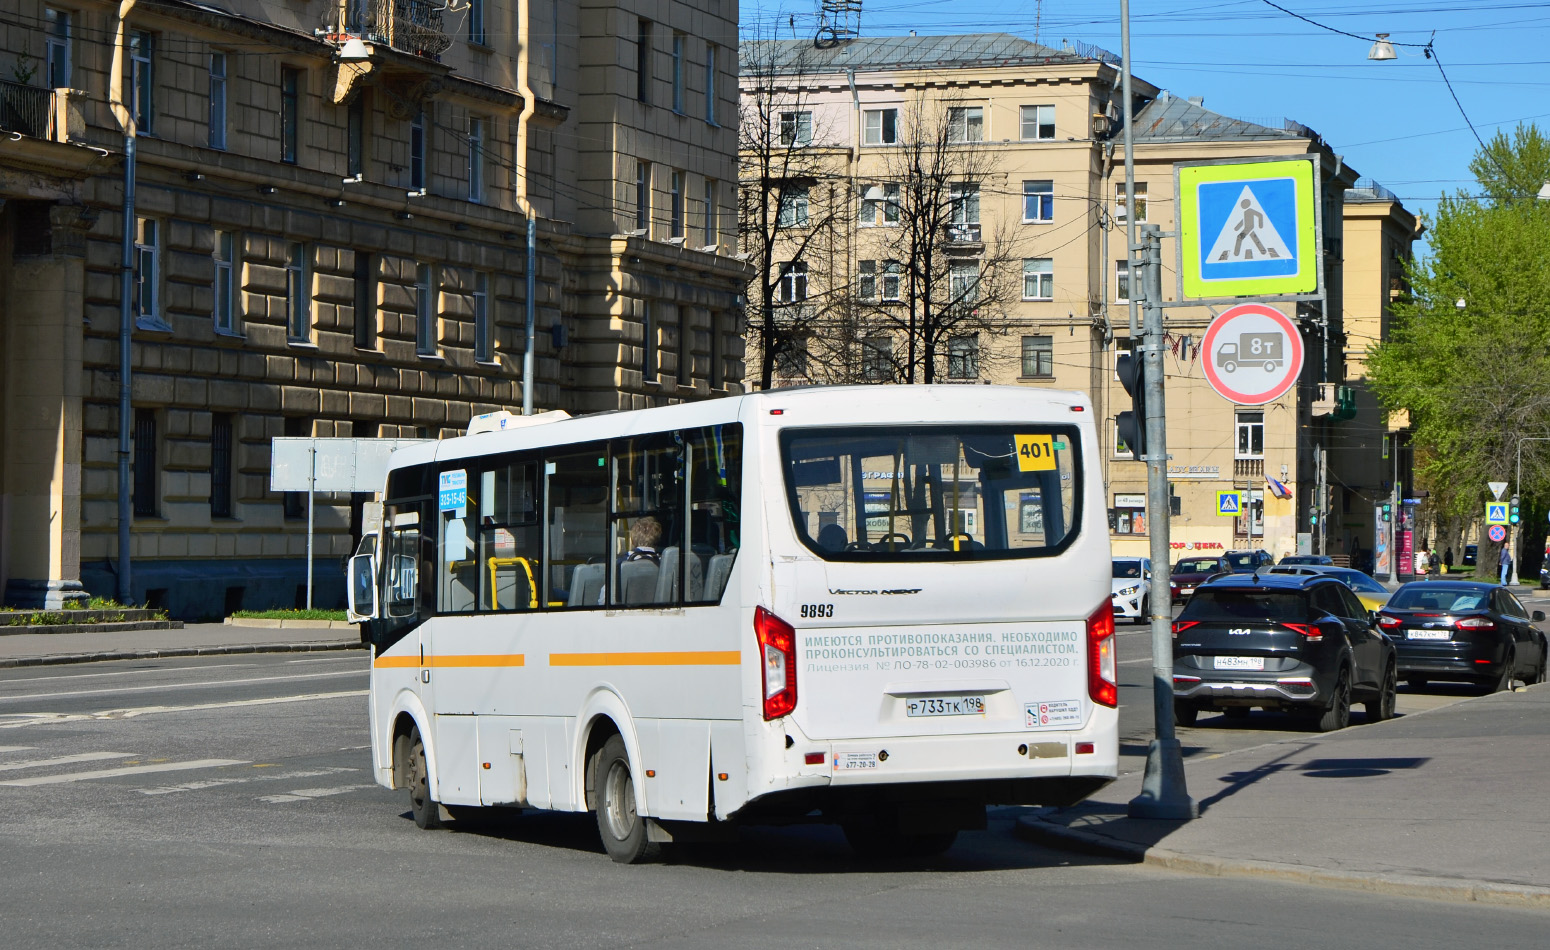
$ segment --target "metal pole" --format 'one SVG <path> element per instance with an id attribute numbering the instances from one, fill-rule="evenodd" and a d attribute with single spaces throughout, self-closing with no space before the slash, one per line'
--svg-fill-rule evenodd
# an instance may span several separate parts
<path id="1" fill-rule="evenodd" d="M 1317 554 L 1326 555 L 1327 523 L 1329 516 L 1327 473 L 1327 449 L 1321 444 L 1317 446 L 1318 456 L 1318 496 L 1315 508 L 1319 515 L 1318 549 Z"/>
<path id="2" fill-rule="evenodd" d="M 525 283 L 526 312 L 525 321 L 525 343 L 523 359 L 523 398 L 522 415 L 531 415 L 534 411 L 534 379 L 536 336 L 536 303 L 535 299 L 536 277 L 536 218 L 529 207 L 527 215 L 527 249 Z"/>
<path id="3" fill-rule="evenodd" d="M 1122 112 L 1126 202 L 1127 294 L 1130 336 L 1133 343 L 1138 333 L 1138 300 L 1135 292 L 1134 255 L 1136 247 L 1134 209 L 1135 205 L 1132 118 L 1132 87 L 1130 41 L 1129 0 L 1120 0 L 1122 61 Z M 1102 262 L 1106 282 L 1108 261 L 1106 257 Z"/>
<path id="4" fill-rule="evenodd" d="M 316 447 L 314 442 L 309 448 L 309 476 L 307 522 L 307 542 L 306 553 L 307 561 L 306 609 L 311 611 L 313 604 L 313 556 L 314 534 L 314 505 L 316 466 Z"/>
<path id="5" fill-rule="evenodd" d="M 118 578 L 117 601 L 125 605 L 133 604 L 131 533 L 133 513 L 131 466 L 132 454 L 132 336 L 134 323 L 133 302 L 135 231 L 136 138 L 134 126 L 130 121 L 124 137 L 124 173 L 122 211 L 122 245 L 120 283 L 119 372 L 118 507 Z"/>
<path id="6" fill-rule="evenodd" d="M 1521 530 L 1521 523 L 1511 525 L 1512 535 L 1510 541 L 1513 560 L 1510 582 L 1513 586 L 1519 584 L 1518 562 L 1520 558 Z M 1550 441 L 1550 437 L 1520 437 L 1517 443 L 1516 454 L 1516 474 L 1513 486 L 1513 493 L 1519 496 L 1521 502 L 1524 493 L 1521 480 L 1521 452 L 1523 443 L 1533 441 Z"/>
<path id="7" fill-rule="evenodd" d="M 1150 597 L 1155 737 L 1150 743 L 1141 794 L 1129 802 L 1128 813 L 1133 818 L 1188 820 L 1198 816 L 1198 805 L 1188 796 L 1180 744 L 1174 733 L 1173 657 L 1169 579 L 1166 567 L 1170 558 L 1170 528 L 1168 500 L 1166 428 L 1164 405 L 1163 326 L 1160 229 L 1155 225 L 1141 225 L 1146 250 L 1142 281 L 1145 317 L 1142 353 L 1143 384 L 1146 392 L 1146 460 L 1148 479 L 1148 510 L 1153 513 L 1148 537 L 1153 568 Z M 1252 537 L 1253 513 L 1250 503 L 1250 533 Z"/>

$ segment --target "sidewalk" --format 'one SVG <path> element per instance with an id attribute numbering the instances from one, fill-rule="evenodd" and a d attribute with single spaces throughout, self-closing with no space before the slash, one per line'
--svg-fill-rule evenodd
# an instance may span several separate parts
<path id="1" fill-rule="evenodd" d="M 1189 792 L 1200 805 L 1201 818 L 1185 824 L 1125 818 L 1127 802 L 1140 792 L 1141 773 L 1126 775 L 1082 805 L 1019 820 L 1019 835 L 1067 849 L 1120 856 L 1175 869 L 1218 876 L 1245 875 L 1411 896 L 1550 908 L 1550 793 L 1550 685 L 1472 699 L 1383 723 L 1325 735 L 1299 736 L 1232 753 L 1185 762 Z"/>
<path id="2" fill-rule="evenodd" d="M 246 626 L 207 623 L 186 625 L 180 629 L 23 634 L 0 637 L 0 668 L 111 660 L 269 652 L 300 652 L 362 648 L 356 628 L 343 629 Z"/>

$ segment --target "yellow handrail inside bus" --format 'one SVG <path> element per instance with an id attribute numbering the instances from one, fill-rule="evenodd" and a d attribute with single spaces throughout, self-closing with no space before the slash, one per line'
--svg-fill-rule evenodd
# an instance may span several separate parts
<path id="1" fill-rule="evenodd" d="M 492 609 L 499 611 L 497 583 L 497 567 L 507 567 L 520 565 L 526 574 L 529 585 L 529 609 L 538 609 L 538 593 L 535 577 L 529 559 L 522 557 L 511 557 L 507 558 L 489 557 L 488 562 L 490 577 L 490 585 L 492 605 Z"/>

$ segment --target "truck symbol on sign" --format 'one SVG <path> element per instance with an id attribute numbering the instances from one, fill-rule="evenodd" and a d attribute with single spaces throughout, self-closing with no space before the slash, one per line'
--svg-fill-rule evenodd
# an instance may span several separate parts
<path id="1" fill-rule="evenodd" d="M 1279 332 L 1242 333 L 1237 343 L 1229 342 L 1222 344 L 1218 349 L 1215 356 L 1216 365 L 1228 374 L 1233 372 L 1241 365 L 1262 365 L 1266 372 L 1273 372 L 1284 364 L 1283 346 L 1284 336 Z"/>

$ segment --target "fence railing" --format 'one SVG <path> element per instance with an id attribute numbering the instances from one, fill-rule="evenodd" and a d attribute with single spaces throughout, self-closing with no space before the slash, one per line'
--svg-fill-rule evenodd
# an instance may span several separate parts
<path id="1" fill-rule="evenodd" d="M 0 80 L 0 131 L 16 133 L 35 138 L 45 139 L 50 138 L 51 124 L 54 112 L 53 105 L 54 90 L 27 85 L 7 80 Z"/>
<path id="2" fill-rule="evenodd" d="M 339 0 L 342 32 L 359 36 L 368 43 L 387 45 L 396 50 L 429 59 L 436 59 L 451 45 L 451 38 L 443 28 L 442 15 L 445 5 L 434 0 Z"/>

